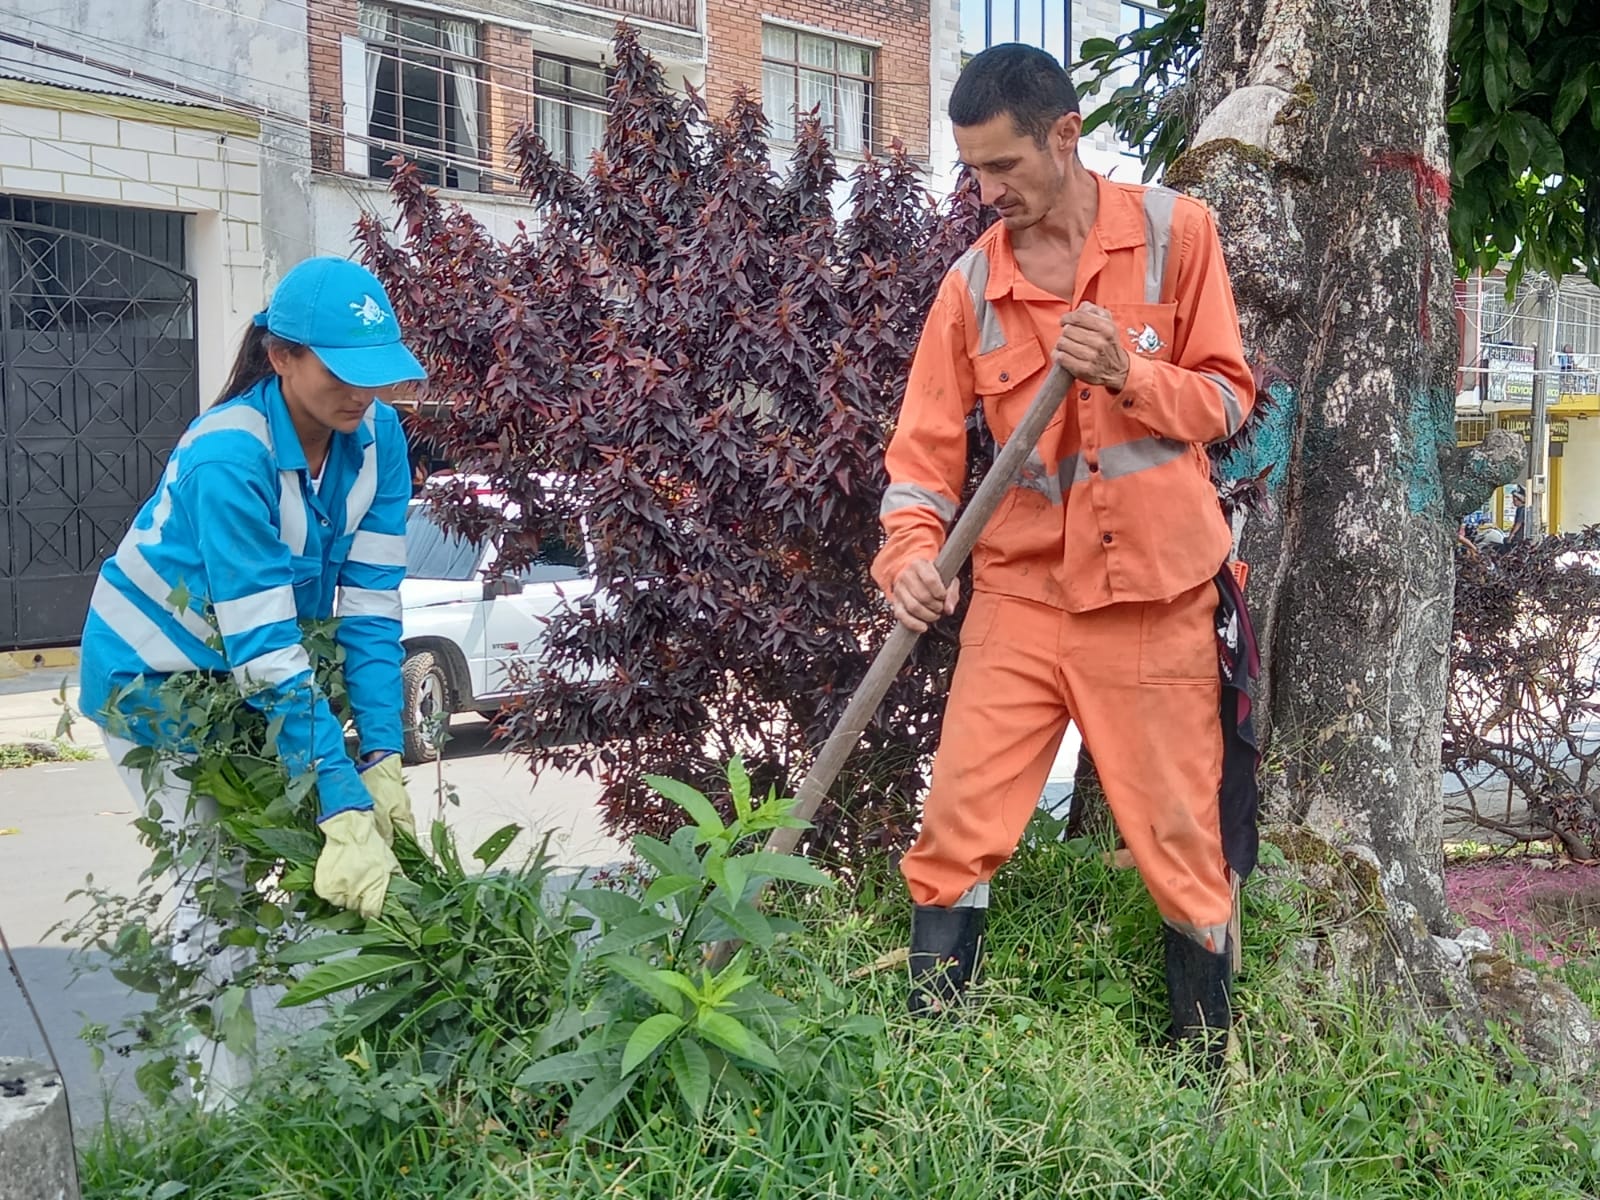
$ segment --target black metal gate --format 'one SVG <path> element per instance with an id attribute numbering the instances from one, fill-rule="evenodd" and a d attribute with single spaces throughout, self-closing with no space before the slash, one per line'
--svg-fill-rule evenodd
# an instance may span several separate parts
<path id="1" fill-rule="evenodd" d="M 171 449 L 199 408 L 193 278 L 185 272 L 183 215 L 0 196 L 0 563 L 0 649 L 77 643 L 100 563 L 114 550 L 138 509 L 157 483 Z"/>

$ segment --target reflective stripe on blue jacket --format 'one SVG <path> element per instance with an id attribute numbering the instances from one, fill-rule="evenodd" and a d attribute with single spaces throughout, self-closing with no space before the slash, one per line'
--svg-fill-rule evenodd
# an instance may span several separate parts
<path id="1" fill-rule="evenodd" d="M 276 376 L 197 417 L 174 450 L 161 481 L 97 581 L 82 642 L 80 705 L 87 716 L 140 744 L 184 747 L 182 719 L 158 712 L 153 690 L 173 672 L 231 672 L 250 704 L 278 722 L 277 750 L 293 776 L 315 769 L 321 816 L 370 806 L 369 796 L 345 750 L 343 730 L 314 685 L 298 621 L 331 616 L 337 603 L 346 682 L 362 752 L 401 750 L 401 583 L 405 565 L 405 522 L 411 487 L 404 434 L 393 408 L 375 400 L 355 434 L 334 433 L 319 488 L 315 487 Z"/>

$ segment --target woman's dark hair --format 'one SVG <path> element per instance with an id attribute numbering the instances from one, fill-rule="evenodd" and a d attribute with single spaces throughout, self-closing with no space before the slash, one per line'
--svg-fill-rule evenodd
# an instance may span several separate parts
<path id="1" fill-rule="evenodd" d="M 272 334 L 264 327 L 252 324 L 245 333 L 227 381 L 218 398 L 218 404 L 234 398 L 275 374 L 268 355 L 273 348 L 296 355 L 304 350 L 303 346 Z"/>
<path id="2" fill-rule="evenodd" d="M 977 54 L 962 71 L 951 95 L 947 113 L 956 127 L 978 126 L 1009 113 L 1019 133 L 1031 137 L 1042 149 L 1051 130 L 1063 115 L 1080 112 L 1080 100 L 1068 74 L 1052 55 L 1039 48 L 1020 44 L 1001 44 Z"/>

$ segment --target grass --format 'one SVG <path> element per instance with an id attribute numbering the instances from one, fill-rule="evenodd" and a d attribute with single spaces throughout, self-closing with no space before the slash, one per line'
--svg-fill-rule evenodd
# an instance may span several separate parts
<path id="1" fill-rule="evenodd" d="M 89 761 L 97 756 L 92 750 L 58 739 L 39 738 L 24 742 L 0 743 L 0 769 L 19 769 L 45 762 L 69 761 L 74 762 Z M 40 746 L 52 746 L 54 754 L 42 754 L 38 751 Z"/>
<path id="2" fill-rule="evenodd" d="M 1525 1068 L 1503 1075 L 1487 1056 L 1430 1030 L 1397 1029 L 1383 1004 L 1332 991 L 1295 973 L 1290 948 L 1307 932 L 1294 904 L 1246 889 L 1247 970 L 1239 987 L 1241 1076 L 1218 1093 L 1194 1085 L 1192 1072 L 1163 1047 L 1158 921 L 1134 873 L 1107 869 L 1090 847 L 1049 843 L 1026 847 L 998 882 L 986 979 L 964 1021 L 915 1024 L 904 1018 L 904 969 L 871 970 L 877 958 L 903 944 L 907 911 L 895 879 L 865 880 L 848 896 L 810 894 L 787 905 L 805 927 L 764 966 L 764 978 L 815 1018 L 832 997 L 852 1012 L 886 1016 L 883 1026 L 845 1058 L 821 1056 L 813 1068 L 762 1078 L 749 1101 L 725 1100 L 699 1123 L 676 1108 L 627 1111 L 584 1144 L 571 1145 L 558 1127 L 563 1095 L 529 1095 L 511 1109 L 495 1111 L 473 1079 L 450 1079 L 439 1063 L 366 1065 L 340 1056 L 314 1031 L 263 1072 L 256 1094 L 232 1113 L 204 1116 L 181 1106 L 106 1125 L 83 1153 L 87 1197 L 507 1200 L 530 1197 L 739 1198 L 903 1197 L 1133 1200 L 1268 1197 L 1450 1198 L 1454 1200 L 1585 1197 L 1600 1192 L 1600 1132 L 1575 1097 L 1546 1093 Z M 1600 971 L 1586 977 L 1591 995 L 1600 994 Z"/>

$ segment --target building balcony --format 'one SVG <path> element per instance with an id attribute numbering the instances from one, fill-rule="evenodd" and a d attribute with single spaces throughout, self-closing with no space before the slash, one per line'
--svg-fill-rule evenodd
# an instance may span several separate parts
<path id="1" fill-rule="evenodd" d="M 586 7 L 604 10 L 625 17 L 629 17 L 691 31 L 699 31 L 699 0 L 579 0 Z"/>

